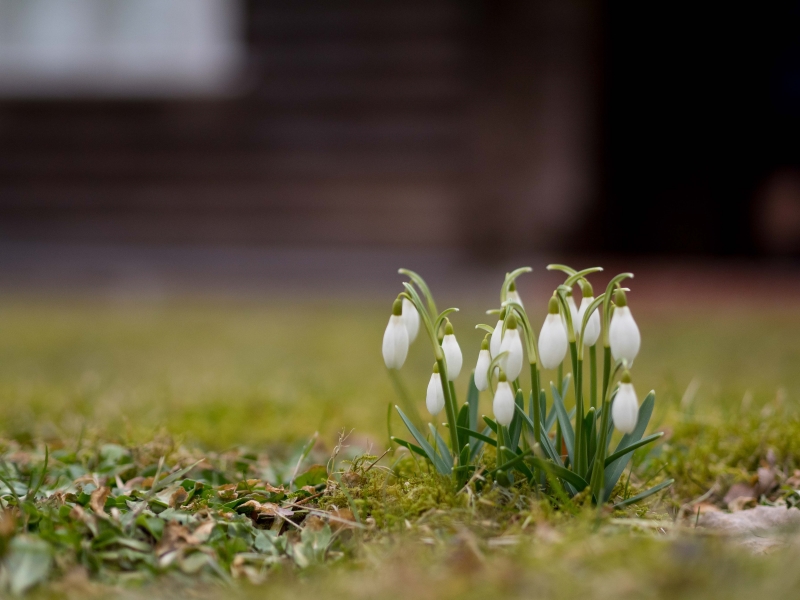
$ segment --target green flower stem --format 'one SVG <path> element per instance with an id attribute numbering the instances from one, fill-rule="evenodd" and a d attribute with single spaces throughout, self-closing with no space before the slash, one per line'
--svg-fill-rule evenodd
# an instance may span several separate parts
<path id="1" fill-rule="evenodd" d="M 455 416 L 453 423 L 457 425 L 458 406 L 457 397 L 453 381 L 448 381 L 448 385 L 450 393 L 450 397 L 453 408 L 453 413 Z M 455 455 L 459 454 L 462 446 L 468 440 L 464 439 L 460 439 L 457 431 L 457 433 L 458 445 L 454 449 L 453 454 Z M 468 436 L 462 436 L 466 438 Z"/>
<path id="2" fill-rule="evenodd" d="M 585 446 L 583 436 L 584 414 L 584 410 L 582 394 L 582 379 L 583 363 L 582 359 L 578 356 L 577 345 L 575 341 L 570 341 L 570 351 L 572 362 L 576 408 L 575 427 L 575 442 L 574 455 L 575 463 L 574 468 L 577 473 L 583 475 L 586 467 L 584 458 L 585 452 Z"/>
<path id="3" fill-rule="evenodd" d="M 541 446 L 541 409 L 540 388 L 538 364 L 534 363 L 530 364 L 532 387 L 532 398 L 531 409 L 533 413 L 531 416 L 534 424 L 534 438 L 537 445 Z"/>
<path id="4" fill-rule="evenodd" d="M 561 390 L 562 389 L 563 381 L 563 362 L 558 366 L 557 373 L 558 385 L 558 389 Z"/>
<path id="5" fill-rule="evenodd" d="M 445 397 L 445 407 L 452 452 L 454 456 L 454 464 L 457 465 L 459 457 L 459 443 L 457 425 L 457 417 L 455 409 L 455 402 L 451 392 L 451 384 L 447 378 L 447 374 L 446 365 L 443 357 L 439 359 L 438 354 L 436 360 L 443 383 L 442 387 Z"/>
<path id="6" fill-rule="evenodd" d="M 506 461 L 506 459 L 503 455 L 501 448 L 507 447 L 508 441 L 508 437 L 506 427 L 501 425 L 498 422 L 497 437 L 496 468 L 498 468 L 503 465 Z"/>
<path id="7" fill-rule="evenodd" d="M 591 346 L 589 350 L 590 362 L 590 406 L 593 408 L 597 408 L 597 363 L 596 344 Z"/>
<path id="8" fill-rule="evenodd" d="M 602 407 L 602 413 L 600 421 L 600 436 L 596 452 L 590 485 L 591 491 L 599 507 L 602 502 L 601 494 L 604 487 L 604 466 L 605 462 L 608 431 L 608 422 L 610 415 L 610 403 L 604 396 Z"/>
<path id="9" fill-rule="evenodd" d="M 605 346 L 604 383 L 604 389 L 601 421 L 600 428 L 600 436 L 595 456 L 593 463 L 594 467 L 591 478 L 590 487 L 598 506 L 602 504 L 602 499 L 601 495 L 605 485 L 604 481 L 605 461 L 608 451 L 608 428 L 611 404 L 610 399 L 610 384 L 611 374 L 610 365 L 611 357 L 609 348 Z M 619 365 L 615 370 L 615 376 L 619 371 Z"/>
<path id="10" fill-rule="evenodd" d="M 602 398 L 606 397 L 608 389 L 610 376 L 612 360 L 610 348 L 607 344 L 604 348 L 603 382 L 602 393 Z"/>

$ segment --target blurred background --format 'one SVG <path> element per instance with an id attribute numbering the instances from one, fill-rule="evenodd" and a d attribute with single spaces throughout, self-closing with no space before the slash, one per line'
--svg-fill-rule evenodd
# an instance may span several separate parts
<path id="1" fill-rule="evenodd" d="M 751 377 L 770 394 L 794 381 L 800 281 L 796 267 L 800 241 L 800 3 L 719 8 L 685 1 L 664 5 L 582 0 L 273 1 L 269 0 L 0 0 L 0 289 L 6 318 L 0 329 L 0 390 L 18 419 L 34 422 L 60 406 L 61 415 L 96 416 L 97 406 L 113 406 L 119 419 L 141 400 L 148 407 L 134 419 L 147 427 L 174 419 L 170 402 L 185 402 L 199 420 L 176 425 L 208 442 L 233 398 L 250 398 L 240 417 L 264 427 L 254 440 L 280 434 L 268 405 L 290 414 L 298 393 L 341 408 L 343 395 L 363 401 L 380 396 L 379 406 L 362 419 L 357 405 L 334 424 L 384 428 L 388 379 L 364 387 L 357 382 L 367 348 L 377 350 L 390 301 L 400 288 L 396 268 L 403 266 L 422 272 L 446 303 L 474 308 L 473 316 L 495 303 L 504 271 L 525 263 L 535 267 L 535 276 L 520 282 L 523 296 L 542 304 L 559 279 L 543 271 L 549 261 L 637 272 L 631 301 L 658 337 L 690 331 L 699 341 L 724 331 L 730 361 L 722 369 L 718 346 L 674 372 L 674 357 L 642 358 L 653 385 L 671 385 L 676 399 L 705 367 L 718 385 L 726 372 Z M 762 361 L 752 363 L 753 332 L 776 337 Z M 320 352 L 329 371 L 309 376 L 304 358 Z M 420 358 L 417 385 L 426 378 L 428 356 Z"/>

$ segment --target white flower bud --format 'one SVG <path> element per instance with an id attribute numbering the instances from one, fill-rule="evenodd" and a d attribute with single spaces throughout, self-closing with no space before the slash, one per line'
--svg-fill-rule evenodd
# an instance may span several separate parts
<path id="1" fill-rule="evenodd" d="M 426 405 L 427 409 L 432 416 L 436 416 L 444 407 L 445 400 L 443 390 L 441 377 L 436 364 L 427 388 L 426 399 Z"/>
<path id="2" fill-rule="evenodd" d="M 549 311 L 541 330 L 538 341 L 539 355 L 541 363 L 541 367 L 547 369 L 555 369 L 561 364 L 566 355 L 568 347 L 567 331 L 561 318 L 558 313 L 558 306 L 556 298 L 551 298 L 550 302 Z"/>
<path id="3" fill-rule="evenodd" d="M 524 304 L 523 304 L 520 296 L 516 288 L 509 290 L 506 297 L 507 301 L 512 301 L 518 304 L 524 308 Z"/>
<path id="4" fill-rule="evenodd" d="M 579 311 L 574 299 L 572 293 L 567 294 L 567 304 L 569 308 L 574 330 L 576 337 L 578 337 L 580 332 L 580 324 L 578 320 Z"/>
<path id="5" fill-rule="evenodd" d="M 478 359 L 475 369 L 474 380 L 476 387 L 479 391 L 484 391 L 489 388 L 488 375 L 488 371 L 491 361 L 491 357 L 488 349 L 482 347 Z"/>
<path id="6" fill-rule="evenodd" d="M 622 290 L 617 290 L 615 297 L 616 308 L 613 313 L 609 328 L 609 342 L 612 355 L 615 360 L 627 360 L 628 366 L 632 364 L 640 349 L 641 339 L 640 332 L 630 312 L 625 295 Z"/>
<path id="7" fill-rule="evenodd" d="M 407 330 L 408 336 L 409 344 L 413 343 L 418 334 L 420 323 L 420 316 L 414 304 L 408 298 L 403 298 L 402 311 L 402 316 Z"/>
<path id="8" fill-rule="evenodd" d="M 444 353 L 445 363 L 447 367 L 447 377 L 449 381 L 454 381 L 460 373 L 463 362 L 463 355 L 453 332 L 452 324 L 448 323 L 445 330 L 445 335 L 442 342 L 442 349 Z"/>
<path id="9" fill-rule="evenodd" d="M 390 319 L 384 334 L 382 348 L 383 355 L 386 366 L 391 369 L 400 369 L 403 365 L 407 356 L 409 345 L 408 333 L 402 315 L 402 304 L 398 298 L 393 305 L 393 314 Z"/>
<path id="10" fill-rule="evenodd" d="M 522 371 L 523 361 L 523 348 L 521 339 L 517 325 L 515 315 L 509 316 L 509 323 L 500 348 L 500 353 L 507 352 L 507 354 L 501 358 L 499 362 L 508 379 L 512 381 L 517 379 Z"/>
<path id="11" fill-rule="evenodd" d="M 493 412 L 498 425 L 509 426 L 512 421 L 514 415 L 515 407 L 514 395 L 509 383 L 503 379 L 501 375 L 501 380 L 498 384 L 493 401 Z"/>
<path id="12" fill-rule="evenodd" d="M 593 346 L 599 338 L 601 332 L 600 309 L 598 308 L 593 311 L 588 320 L 584 333 L 583 342 L 585 346 Z M 585 314 L 594 299 L 593 295 L 588 297 L 583 297 L 578 312 L 577 328 L 579 330 L 582 325 Z"/>
<path id="13" fill-rule="evenodd" d="M 497 323 L 491 335 L 489 348 L 490 352 L 492 358 L 496 357 L 500 352 L 500 348 L 502 343 L 503 333 L 503 319 L 501 318 Z"/>
<path id="14" fill-rule="evenodd" d="M 612 407 L 612 417 L 615 427 L 623 433 L 629 434 L 633 432 L 637 424 L 639 407 L 637 397 L 633 386 L 629 377 L 627 383 L 624 376 L 623 381 L 620 385 L 613 402 Z"/>

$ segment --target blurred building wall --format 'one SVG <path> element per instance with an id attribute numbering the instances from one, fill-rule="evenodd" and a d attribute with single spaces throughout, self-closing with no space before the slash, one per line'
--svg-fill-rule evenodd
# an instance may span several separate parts
<path id="1" fill-rule="evenodd" d="M 259 0 L 0 0 L 0 240 L 177 244 L 447 248 L 487 260 L 533 250 L 690 254 L 800 254 L 800 37 L 800 8 L 797 3 L 726 9 L 686 2 L 669 5 L 581 0 L 280 1 Z"/>
<path id="2" fill-rule="evenodd" d="M 589 3 L 575 0 L 511 1 L 307 2 L 251 1 L 228 14 L 213 0 L 107 2 L 100 0 L 65 2 L 0 0 L 4 22 L 0 47 L 15 49 L 0 65 L 0 231 L 1 238 L 92 242 L 443 246 L 465 248 L 480 256 L 557 245 L 595 194 L 592 169 L 593 34 L 596 18 Z M 245 60 L 238 60 L 229 32 L 238 19 Z"/>

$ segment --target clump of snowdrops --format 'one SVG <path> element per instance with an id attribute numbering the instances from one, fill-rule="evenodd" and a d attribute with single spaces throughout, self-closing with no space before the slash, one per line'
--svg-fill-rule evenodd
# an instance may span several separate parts
<path id="1" fill-rule="evenodd" d="M 426 435 L 399 407 L 395 407 L 416 443 L 393 437 L 393 441 L 428 460 L 438 472 L 451 477 L 458 488 L 471 481 L 491 481 L 506 487 L 522 476 L 539 491 L 568 498 L 588 491 L 597 505 L 608 502 L 634 451 L 660 437 L 661 433 L 643 437 L 654 408 L 655 394 L 651 390 L 640 406 L 630 373 L 640 348 L 641 337 L 620 282 L 634 275 L 626 272 L 611 279 L 605 291 L 596 298 L 587 277 L 603 269 L 596 267 L 578 271 L 563 265 L 550 265 L 547 269 L 565 272 L 566 280 L 552 293 L 538 338 L 515 285 L 517 277 L 532 270 L 527 266 L 507 274 L 500 291 L 500 307 L 486 312 L 498 316 L 494 326 L 483 324 L 475 326 L 487 332 L 468 386 L 466 403 L 458 405 L 455 383 L 462 371 L 463 356 L 448 316 L 458 310 L 451 307 L 439 313 L 429 287 L 418 274 L 401 268 L 400 272 L 411 280 L 404 283 L 405 291 L 397 296 L 383 340 L 383 356 L 388 369 L 402 368 L 410 346 L 422 328 L 431 343 L 435 360 L 426 395 L 426 408 L 434 419 L 444 410 L 449 443 L 444 440 L 432 422 Z M 636 503 L 673 483 L 669 479 L 641 493 L 617 503 L 617 507 Z M 481 391 L 493 394 L 493 417 L 482 415 L 479 423 L 478 402 Z M 490 471 L 481 467 L 481 455 L 487 445 L 496 448 L 496 465 Z M 542 383 L 542 370 L 557 372 L 556 382 L 550 384 L 550 401 Z M 564 400 L 572 383 L 576 407 L 568 413 Z M 520 377 L 526 364 L 530 371 L 530 389 L 523 389 Z M 623 434 L 614 450 L 610 446 L 614 427 Z M 598 344 L 602 342 L 602 372 L 598 373 Z M 580 305 L 573 298 L 576 285 L 581 293 Z M 566 361 L 572 372 L 564 377 Z"/>

